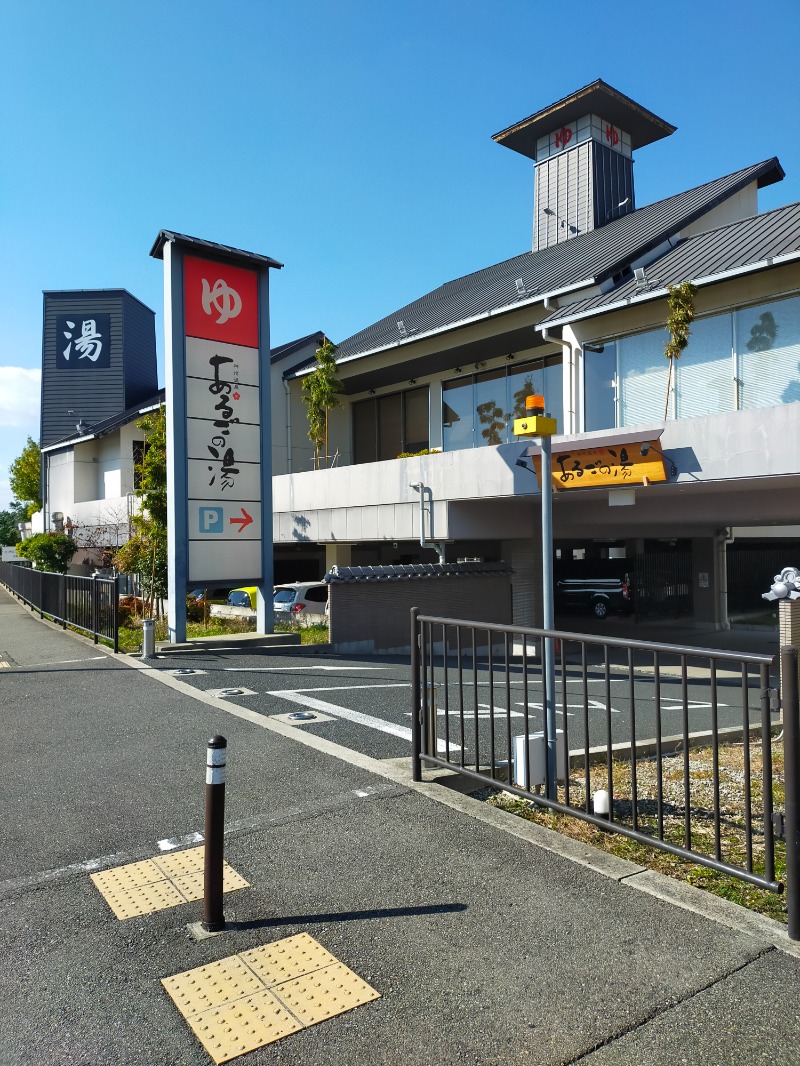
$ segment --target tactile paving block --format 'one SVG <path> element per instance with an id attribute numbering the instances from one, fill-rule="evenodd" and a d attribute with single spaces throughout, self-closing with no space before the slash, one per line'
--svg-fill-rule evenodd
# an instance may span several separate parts
<path id="1" fill-rule="evenodd" d="M 204 846 L 91 874 L 91 878 L 117 918 L 122 920 L 204 898 Z M 249 887 L 249 883 L 227 864 L 223 861 L 223 892 L 230 892 L 242 888 Z"/>
<path id="2" fill-rule="evenodd" d="M 282 1007 L 269 990 L 260 993 L 227 1006 L 185 1019 L 215 1063 L 219 1064 L 273 1042 L 302 1029 L 303 1025 Z"/>
<path id="3" fill-rule="evenodd" d="M 264 985 L 248 968 L 238 956 L 234 955 L 214 963 L 196 968 L 161 980 L 167 991 L 185 1018 L 236 1000 L 242 999 L 264 990 Z"/>
<path id="4" fill-rule="evenodd" d="M 160 855 L 152 861 L 160 868 L 167 877 L 203 870 L 205 851 L 204 846 Z"/>
<path id="5" fill-rule="evenodd" d="M 307 933 L 303 933 L 242 953 L 241 957 L 245 962 L 267 986 L 272 986 L 315 971 L 339 961 Z"/>
<path id="6" fill-rule="evenodd" d="M 278 997 L 305 1026 L 310 1026 L 380 997 L 377 992 L 350 969 L 337 961 L 329 966 L 280 985 L 272 989 Z"/>
<path id="7" fill-rule="evenodd" d="M 380 997 L 379 993 L 339 961 L 309 935 L 304 933 L 161 980 L 164 987 L 215 1063 L 221 1063 Z"/>

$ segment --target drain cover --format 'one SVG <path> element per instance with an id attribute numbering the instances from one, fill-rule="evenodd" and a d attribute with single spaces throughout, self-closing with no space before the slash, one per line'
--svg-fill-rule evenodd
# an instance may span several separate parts
<path id="1" fill-rule="evenodd" d="M 303 721 L 312 720 L 316 718 L 315 714 L 305 711 L 298 712 L 292 713 L 288 716 L 290 720 L 296 720 Z"/>
<path id="2" fill-rule="evenodd" d="M 219 690 L 219 696 L 228 696 L 239 695 L 243 694 L 244 690 L 239 688 L 227 688 Z"/>

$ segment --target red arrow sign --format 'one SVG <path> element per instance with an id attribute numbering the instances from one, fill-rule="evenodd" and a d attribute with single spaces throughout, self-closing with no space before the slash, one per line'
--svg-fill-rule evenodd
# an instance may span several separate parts
<path id="1" fill-rule="evenodd" d="M 243 517 L 231 517 L 228 521 L 232 524 L 238 524 L 239 528 L 238 532 L 241 533 L 247 526 L 253 522 L 253 519 L 242 506 L 241 511 Z"/>

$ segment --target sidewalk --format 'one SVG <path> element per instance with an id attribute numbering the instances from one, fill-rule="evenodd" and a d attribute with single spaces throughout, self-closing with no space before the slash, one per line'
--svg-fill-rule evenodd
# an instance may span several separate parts
<path id="1" fill-rule="evenodd" d="M 800 957 L 790 951 L 781 926 L 520 821 L 432 781 L 413 788 L 404 764 L 345 755 L 336 745 L 237 707 L 231 716 L 163 671 L 138 668 L 44 625 L 0 591 L 0 658 L 12 663 L 0 672 L 6 743 L 0 882 L 5 965 L 0 982 L 7 1020 L 0 1033 L 2 1066 L 54 1064 L 168 1066 L 211 1062 L 161 986 L 162 978 L 305 931 L 380 993 L 381 998 L 236 1059 L 236 1063 L 329 1066 L 436 1064 L 714 1064 L 800 1061 Z M 189 903 L 122 921 L 116 920 L 87 873 L 159 854 L 158 840 L 182 841 L 203 828 L 205 739 L 219 730 L 229 741 L 226 859 L 251 885 L 226 896 L 227 932 L 199 943 L 187 938 L 186 925 L 200 917 L 201 904 Z M 682 906 L 653 895 L 670 890 Z"/>

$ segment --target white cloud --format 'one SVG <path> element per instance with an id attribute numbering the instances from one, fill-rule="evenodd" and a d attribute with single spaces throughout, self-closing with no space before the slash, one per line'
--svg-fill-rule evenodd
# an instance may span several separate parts
<path id="1" fill-rule="evenodd" d="M 28 435 L 38 441 L 40 428 L 40 392 L 41 370 L 9 366 L 0 366 L 0 509 L 7 507 L 12 498 L 8 478 L 8 468 L 23 450 Z"/>
<path id="2" fill-rule="evenodd" d="M 9 366 L 0 366 L 0 429 L 20 428 L 35 438 L 39 438 L 41 370 Z"/>

